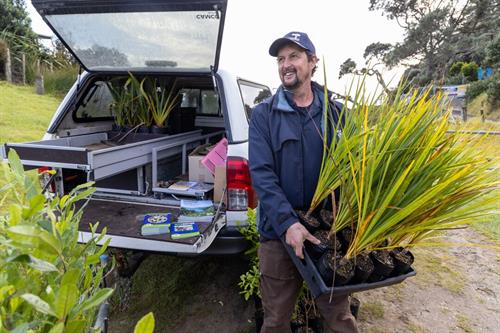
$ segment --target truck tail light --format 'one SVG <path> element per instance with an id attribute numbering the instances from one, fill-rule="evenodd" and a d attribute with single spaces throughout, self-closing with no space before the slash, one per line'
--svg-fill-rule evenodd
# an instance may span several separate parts
<path id="1" fill-rule="evenodd" d="M 48 172 L 53 169 L 47 167 L 40 167 L 36 170 L 38 170 L 41 188 L 44 189 L 46 188 L 49 192 L 54 193 L 56 192 L 55 183 L 53 180 L 53 176 Z"/>
<path id="2" fill-rule="evenodd" d="M 226 176 L 227 180 L 227 203 L 228 201 L 227 210 L 246 210 L 249 208 L 255 208 L 256 204 L 255 192 L 252 187 L 248 162 L 246 159 L 239 157 L 228 157 L 227 162 Z"/>

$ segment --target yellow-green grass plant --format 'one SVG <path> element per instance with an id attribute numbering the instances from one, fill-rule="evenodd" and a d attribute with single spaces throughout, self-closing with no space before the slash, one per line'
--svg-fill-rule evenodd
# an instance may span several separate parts
<path id="1" fill-rule="evenodd" d="M 332 228 L 333 233 L 349 225 L 354 227 L 354 235 L 346 256 L 351 258 L 362 252 L 387 247 L 425 245 L 439 231 L 478 221 L 480 217 L 492 214 L 497 195 L 485 195 L 499 189 L 497 177 L 489 169 L 495 162 L 484 157 L 476 146 L 482 140 L 459 132 L 447 133 L 449 114 L 440 107 L 441 95 L 430 96 L 430 89 L 423 92 L 415 91 L 403 95 L 402 87 L 390 98 L 385 97 L 377 104 L 375 96 L 370 99 L 364 97 L 364 81 L 356 89 L 351 109 L 342 109 L 343 125 L 336 125 L 334 130 L 342 129 L 342 136 L 333 136 L 331 144 L 325 145 L 324 156 L 317 189 L 311 206 L 311 210 L 337 188 L 341 193 Z"/>
<path id="2" fill-rule="evenodd" d="M 160 128 L 165 127 L 167 120 L 170 114 L 177 104 L 179 100 L 179 95 L 174 95 L 175 84 L 167 91 L 166 87 L 157 86 L 157 82 L 155 79 L 149 92 L 144 88 L 144 84 L 141 84 L 141 91 L 149 110 L 151 114 L 152 119 L 155 125 Z"/>

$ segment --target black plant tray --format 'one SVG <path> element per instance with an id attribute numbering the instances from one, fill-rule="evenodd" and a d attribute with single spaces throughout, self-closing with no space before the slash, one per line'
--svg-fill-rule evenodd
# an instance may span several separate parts
<path id="1" fill-rule="evenodd" d="M 321 276 L 315 264 L 305 249 L 303 249 L 304 256 L 303 260 L 297 257 L 292 247 L 290 246 L 282 239 L 282 241 L 288 253 L 302 277 L 308 286 L 310 291 L 314 298 L 316 298 L 323 294 L 332 294 L 337 295 L 346 294 L 368 290 L 392 285 L 400 283 L 409 277 L 415 276 L 416 272 L 412 267 L 408 273 L 393 277 L 387 278 L 381 281 L 333 287 L 328 287 Z"/>

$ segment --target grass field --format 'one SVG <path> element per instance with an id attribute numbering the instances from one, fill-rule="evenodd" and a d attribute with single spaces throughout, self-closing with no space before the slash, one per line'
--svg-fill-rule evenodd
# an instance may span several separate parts
<path id="1" fill-rule="evenodd" d="M 0 81 L 0 143 L 9 142 L 23 142 L 41 139 L 46 130 L 50 120 L 61 100 L 62 99 L 48 95 L 36 95 L 34 86 L 16 86 Z"/>

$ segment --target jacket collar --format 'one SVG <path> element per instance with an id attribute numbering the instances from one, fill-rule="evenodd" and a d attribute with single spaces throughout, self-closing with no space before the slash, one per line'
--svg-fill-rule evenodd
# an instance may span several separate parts
<path id="1" fill-rule="evenodd" d="M 281 85 L 276 92 L 275 97 L 273 101 L 272 108 L 278 110 L 288 112 L 297 112 L 289 103 L 285 95 L 286 94 L 293 94 L 288 91 Z M 311 84 L 311 87 L 313 90 L 314 95 L 318 97 L 321 103 L 321 108 L 323 108 L 324 102 L 324 90 L 323 86 L 322 86 L 317 83 L 313 81 Z M 328 91 L 328 96 L 330 100 L 331 97 L 331 93 L 332 92 Z"/>

